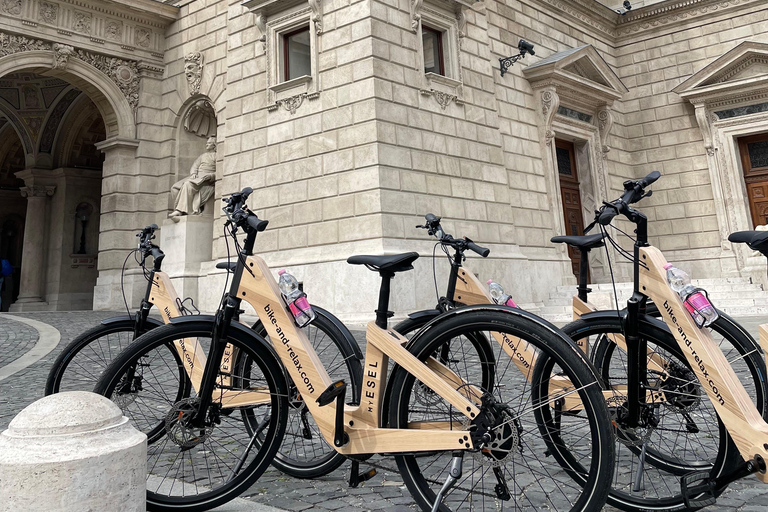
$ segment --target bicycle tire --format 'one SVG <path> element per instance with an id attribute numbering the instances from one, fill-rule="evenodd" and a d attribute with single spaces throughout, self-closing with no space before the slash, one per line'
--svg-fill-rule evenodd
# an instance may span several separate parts
<path id="1" fill-rule="evenodd" d="M 529 430 L 530 436 L 523 427 L 532 425 L 529 413 L 539 405 L 526 409 L 525 405 L 538 403 L 524 397 L 529 383 L 515 368 L 508 374 L 512 361 L 499 346 L 494 345 L 496 370 L 493 387 L 485 391 L 516 410 L 513 417 L 496 426 L 514 425 L 518 428 L 506 430 L 504 439 L 512 439 L 516 430 L 519 440 L 506 446 L 464 452 L 464 474 L 438 508 L 443 512 L 468 509 L 487 510 L 494 509 L 539 510 L 599 511 L 604 504 L 610 484 L 615 448 L 607 410 L 594 369 L 574 345 L 553 326 L 526 312 L 502 310 L 492 306 L 478 306 L 454 310 L 415 338 L 408 350 L 422 361 L 450 341 L 451 351 L 469 356 L 452 358 L 450 368 L 470 383 L 478 378 L 477 366 L 483 365 L 476 354 L 460 352 L 461 337 L 468 333 L 499 332 L 524 339 L 543 357 L 558 365 L 562 371 L 577 387 L 576 391 L 584 404 L 583 415 L 578 419 L 583 430 L 570 429 L 563 437 L 572 435 L 589 441 L 581 443 L 585 450 L 584 466 L 590 468 L 576 481 L 569 468 L 554 467 L 554 475 L 548 471 L 554 466 L 549 459 L 533 461 L 533 457 L 544 453 L 538 424 Z M 451 457 L 444 452 L 395 454 L 403 479 L 418 505 L 424 510 L 431 510 L 438 489 L 442 487 Z M 406 428 L 409 422 L 417 420 L 463 422 L 464 418 L 444 402 L 435 405 L 443 411 L 418 411 L 412 402 L 417 379 L 399 367 L 394 371 L 390 409 L 390 424 L 395 428 Z M 489 463 L 503 468 L 513 504 L 499 497 L 492 483 L 483 484 L 483 474 L 494 476 L 489 470 Z M 524 394 L 505 401 L 512 388 L 522 388 Z M 459 387 L 469 396 L 472 389 L 467 385 Z M 519 461 L 520 470 L 509 469 L 510 462 L 514 466 Z M 469 472 L 466 460 L 473 460 Z M 495 462 L 489 460 L 496 449 Z M 551 477 L 553 481 L 544 482 L 545 477 Z"/>
<path id="2" fill-rule="evenodd" d="M 100 324 L 91 328 L 74 338 L 59 354 L 52 365 L 46 380 L 45 391 L 45 396 L 63 391 L 71 391 L 75 390 L 92 391 L 100 375 L 117 355 L 134 341 L 134 335 L 135 320 L 129 316 L 106 325 Z M 147 328 L 145 332 L 156 325 L 147 322 Z"/>
<path id="3" fill-rule="evenodd" d="M 653 483 L 641 490 L 634 488 L 633 483 L 638 478 L 636 461 L 632 460 L 642 452 L 639 446 L 627 446 L 627 450 L 617 449 L 617 464 L 608 503 L 620 509 L 631 511 L 649 510 L 668 511 L 684 510 L 685 506 L 679 485 L 679 477 L 693 471 L 708 471 L 711 479 L 732 471 L 742 459 L 726 430 L 692 373 L 688 363 L 674 338 L 665 325 L 656 320 L 640 319 L 640 333 L 649 343 L 649 348 L 669 362 L 663 370 L 674 377 L 666 380 L 674 385 L 683 385 L 685 393 L 674 390 L 664 397 L 682 397 L 670 399 L 672 406 L 664 404 L 654 408 L 659 422 L 659 436 L 654 431 L 646 432 L 646 464 L 639 481 Z M 564 326 L 563 331 L 575 340 L 590 336 L 599 336 L 593 348 L 593 360 L 607 386 L 619 384 L 622 373 L 621 356 L 606 334 L 622 332 L 622 322 L 618 315 L 604 312 L 600 317 L 583 318 Z M 742 380 L 761 414 L 765 417 L 768 392 L 763 374 L 763 363 L 755 342 L 741 330 L 728 325 L 733 319 L 725 319 L 712 328 L 723 337 L 721 344 L 728 343 L 740 356 L 736 359 L 729 357 L 735 364 L 741 358 Z M 687 428 L 689 424 L 681 411 L 686 410 L 699 432 L 694 432 Z M 706 432 L 701 427 L 708 418 L 709 426 Z M 676 436 L 668 435 L 668 431 L 676 432 Z M 715 494 L 720 495 L 724 489 L 718 489 Z"/>
<path id="4" fill-rule="evenodd" d="M 105 325 L 98 325 L 81 334 L 68 344 L 53 363 L 46 382 L 46 396 L 60 391 L 81 390 L 92 391 L 101 374 L 115 357 L 132 343 L 135 324 L 135 319 L 128 317 Z M 274 467 L 291 476 L 298 478 L 316 478 L 330 473 L 342 465 L 347 458 L 337 452 L 325 442 L 310 415 L 304 424 L 302 416 L 306 417 L 306 406 L 293 401 L 283 446 L 273 461 Z M 329 375 L 336 380 L 344 379 L 348 383 L 351 402 L 359 402 L 362 386 L 362 355 L 358 344 L 345 326 L 325 309 L 313 305 L 316 315 L 315 321 L 304 330 L 315 350 L 322 357 L 329 349 L 331 340 L 337 352 L 324 359 Z M 251 328 L 263 337 L 267 338 L 266 331 L 258 320 Z M 306 434 L 298 435 L 298 429 L 303 430 L 305 424 L 310 431 L 309 440 Z M 305 442 L 300 445 L 290 441 L 302 438 Z M 341 356 L 344 366 L 339 366 L 337 355 Z M 188 397 L 189 387 L 181 394 Z M 147 327 L 151 329 L 155 324 L 147 323 Z M 318 336 L 317 332 L 323 332 L 325 336 Z M 324 449 L 318 448 L 321 442 Z"/>
<path id="5" fill-rule="evenodd" d="M 94 391 L 113 400 L 122 399 L 123 413 L 130 418 L 137 429 L 143 431 L 162 426 L 166 434 L 148 444 L 147 510 L 170 511 L 197 511 L 208 510 L 234 499 L 251 486 L 266 469 L 280 446 L 287 422 L 288 406 L 288 388 L 283 368 L 267 341 L 251 331 L 230 327 L 228 340 L 241 359 L 249 358 L 253 373 L 234 375 L 228 386 L 218 389 L 236 392 L 267 392 L 270 398 L 264 404 L 244 406 L 261 410 L 263 439 L 257 443 L 245 427 L 236 407 L 212 407 L 205 412 L 207 420 L 204 428 L 191 428 L 182 421 L 194 407 L 195 396 L 176 402 L 162 397 L 163 387 L 172 391 L 181 385 L 172 378 L 175 372 L 166 370 L 175 364 L 162 356 L 176 339 L 209 346 L 214 320 L 202 318 L 178 324 L 171 324 L 156 328 L 141 336 L 114 360 L 100 378 Z M 209 458 L 214 459 L 216 472 L 212 470 Z M 153 366 L 161 371 L 154 373 Z"/>

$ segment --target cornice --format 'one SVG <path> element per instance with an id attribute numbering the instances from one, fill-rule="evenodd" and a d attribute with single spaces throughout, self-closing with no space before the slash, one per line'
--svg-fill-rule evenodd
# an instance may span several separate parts
<path id="1" fill-rule="evenodd" d="M 68 4 L 87 9 L 107 15 L 141 23 L 150 26 L 163 29 L 178 19 L 179 8 L 153 0 L 104 0 L 97 2 L 78 0 L 56 0 L 60 3 Z"/>
<path id="2" fill-rule="evenodd" d="M 749 5 L 764 6 L 765 0 L 666 0 L 668 1 L 631 11 L 625 16 L 618 17 L 616 34 L 618 38 L 629 36 L 643 31 L 678 22 L 688 21 L 701 16 L 724 12 Z"/>
<path id="3" fill-rule="evenodd" d="M 616 34 L 616 23 L 618 15 L 609 9 L 599 4 L 595 5 L 575 0 L 538 0 L 539 3 L 543 3 L 555 8 L 575 18 L 582 23 L 610 37 L 615 38 Z"/>

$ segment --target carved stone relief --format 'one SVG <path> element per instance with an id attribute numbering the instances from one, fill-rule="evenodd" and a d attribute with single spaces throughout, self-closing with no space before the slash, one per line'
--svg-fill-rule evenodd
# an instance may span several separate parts
<path id="1" fill-rule="evenodd" d="M 92 17 L 91 13 L 76 11 L 75 10 L 72 24 L 72 28 L 74 31 L 89 34 L 91 33 Z"/>
<path id="2" fill-rule="evenodd" d="M 552 124 L 560 103 L 559 95 L 554 90 L 546 89 L 541 92 L 542 113 L 545 123 L 544 122 L 545 134 L 545 141 L 547 146 L 551 145 L 552 141 L 555 137 L 555 133 L 552 128 Z"/>
<path id="3" fill-rule="evenodd" d="M 137 64 L 135 61 L 129 61 L 88 52 L 81 50 L 76 50 L 74 56 L 100 70 L 112 80 L 120 89 L 128 101 L 135 115 L 138 107 L 139 97 L 138 93 L 140 81 Z"/>
<path id="4" fill-rule="evenodd" d="M 0 4 L 0 10 L 11 15 L 18 16 L 22 13 L 22 0 L 3 0 Z"/>
<path id="5" fill-rule="evenodd" d="M 136 46 L 147 49 L 151 43 L 151 32 L 144 28 L 137 28 L 135 32 L 135 42 Z"/>
<path id="6" fill-rule="evenodd" d="M 419 23 L 421 19 L 421 11 L 423 3 L 423 0 L 411 0 L 411 28 L 414 33 L 418 31 Z"/>
<path id="7" fill-rule="evenodd" d="M 606 158 L 611 149 L 607 143 L 610 132 L 614 121 L 611 110 L 608 108 L 604 108 L 597 113 L 601 145 L 601 151 L 604 159 Z"/>
<path id="8" fill-rule="evenodd" d="M 198 94 L 200 90 L 204 61 L 203 54 L 199 52 L 193 52 L 185 55 L 185 64 L 184 69 L 190 95 Z"/>
<path id="9" fill-rule="evenodd" d="M 3 56 L 26 51 L 39 50 L 51 50 L 51 44 L 40 40 L 35 40 L 24 37 L 0 33 L 0 56 Z"/>
<path id="10" fill-rule="evenodd" d="M 311 20 L 314 21 L 316 34 L 319 35 L 322 33 L 322 7 L 321 0 L 308 0 L 309 5 L 311 10 Z"/>
<path id="11" fill-rule="evenodd" d="M 54 43 L 53 48 L 54 52 L 53 69 L 58 69 L 62 70 L 66 69 L 68 62 L 69 57 L 74 53 L 74 47 L 58 43 Z"/>
<path id="12" fill-rule="evenodd" d="M 276 101 L 274 104 L 268 106 L 268 111 L 272 112 L 276 110 L 281 106 L 293 115 L 303 103 L 305 99 L 317 99 L 319 96 L 319 91 L 311 94 L 304 93 L 296 95 Z"/>
<path id="13" fill-rule="evenodd" d="M 443 111 L 445 110 L 450 103 L 454 102 L 458 105 L 462 105 L 463 103 L 457 95 L 444 92 L 432 89 L 421 89 L 421 94 L 425 96 L 432 96 L 436 101 Z"/>
<path id="14" fill-rule="evenodd" d="M 217 125 L 215 110 L 210 102 L 205 99 L 201 99 L 191 106 L 187 112 L 184 119 L 184 128 L 187 132 L 192 133 L 200 137 L 208 138 L 216 135 Z"/>
<path id="15" fill-rule="evenodd" d="M 111 20 L 106 22 L 104 32 L 104 37 L 108 40 L 114 41 L 118 41 L 118 42 L 122 40 L 122 23 L 118 21 Z"/>
<path id="16" fill-rule="evenodd" d="M 46 2 L 41 2 L 39 6 L 38 19 L 41 22 L 53 25 L 55 25 L 57 21 L 58 17 L 58 11 L 59 7 L 58 4 Z"/>
<path id="17" fill-rule="evenodd" d="M 267 43 L 266 39 L 267 35 L 266 20 L 266 15 L 262 12 L 257 12 L 255 18 L 255 23 L 260 32 L 261 36 L 258 40 L 262 42 L 262 49 L 265 53 L 267 49 Z"/>
<path id="18" fill-rule="evenodd" d="M 35 186 L 26 186 L 21 188 L 21 193 L 22 197 L 53 197 L 56 187 L 54 186 L 43 186 L 37 185 Z"/>

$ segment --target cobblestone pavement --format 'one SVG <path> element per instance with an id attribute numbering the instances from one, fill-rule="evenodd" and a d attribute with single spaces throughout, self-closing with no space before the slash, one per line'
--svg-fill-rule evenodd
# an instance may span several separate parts
<path id="1" fill-rule="evenodd" d="M 347 510 L 410 511 L 416 508 L 391 458 L 375 456 L 370 462 L 392 469 L 382 470 L 371 480 L 354 489 L 347 486 L 350 462 L 332 474 L 316 480 L 295 480 L 271 468 L 242 496 L 246 499 L 290 511 L 316 510 L 321 511 Z M 97 324 L 100 319 L 114 316 L 114 312 L 53 312 L 49 313 L 28 313 L 19 315 L 49 324 L 61 332 L 61 340 L 59 346 L 39 361 L 0 382 L 0 431 L 6 428 L 11 419 L 25 406 L 43 396 L 45 380 L 51 364 L 65 345 L 83 331 Z M 768 498 L 768 486 L 761 485 L 752 478 L 733 484 L 718 501 L 716 505 L 705 510 L 731 512 L 763 512 Z M 2 315 L 0 319 L 0 366 L 20 356 L 37 342 L 37 334 L 32 328 L 12 320 L 13 315 Z M 759 322 L 756 318 L 741 319 L 742 323 L 756 336 Z M 364 333 L 356 331 L 355 336 L 363 343 Z M 367 464 L 361 463 L 361 470 L 367 469 Z M 613 508 L 607 507 L 606 511 L 615 512 Z"/>
<path id="2" fill-rule="evenodd" d="M 5 317 L 0 319 L 0 368 L 4 367 L 22 355 L 33 347 L 36 343 L 38 339 L 38 334 L 36 330 L 30 326 Z"/>

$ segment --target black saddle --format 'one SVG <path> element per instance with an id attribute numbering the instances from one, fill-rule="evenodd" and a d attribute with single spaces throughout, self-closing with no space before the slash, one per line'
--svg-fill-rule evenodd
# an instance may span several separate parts
<path id="1" fill-rule="evenodd" d="M 601 233 L 591 235 L 582 235 L 580 236 L 576 235 L 568 236 L 556 236 L 551 238 L 551 243 L 565 243 L 571 246 L 579 249 L 588 251 L 595 248 L 604 246 L 604 242 L 605 234 Z"/>
<path id="2" fill-rule="evenodd" d="M 412 263 L 419 257 L 419 253 L 414 252 L 400 254 L 380 256 L 365 255 L 353 256 L 347 259 L 347 263 L 355 265 L 365 265 L 368 269 L 379 272 L 394 273 L 401 272 L 413 269 Z"/>
<path id="3" fill-rule="evenodd" d="M 767 256 L 768 256 L 768 231 L 741 231 L 730 234 L 728 238 L 729 241 L 735 243 L 745 243 L 752 249 L 760 252 Z"/>
<path id="4" fill-rule="evenodd" d="M 234 272 L 236 268 L 237 264 L 237 262 L 222 261 L 216 264 L 216 268 L 219 269 L 225 269 L 229 272 Z"/>

